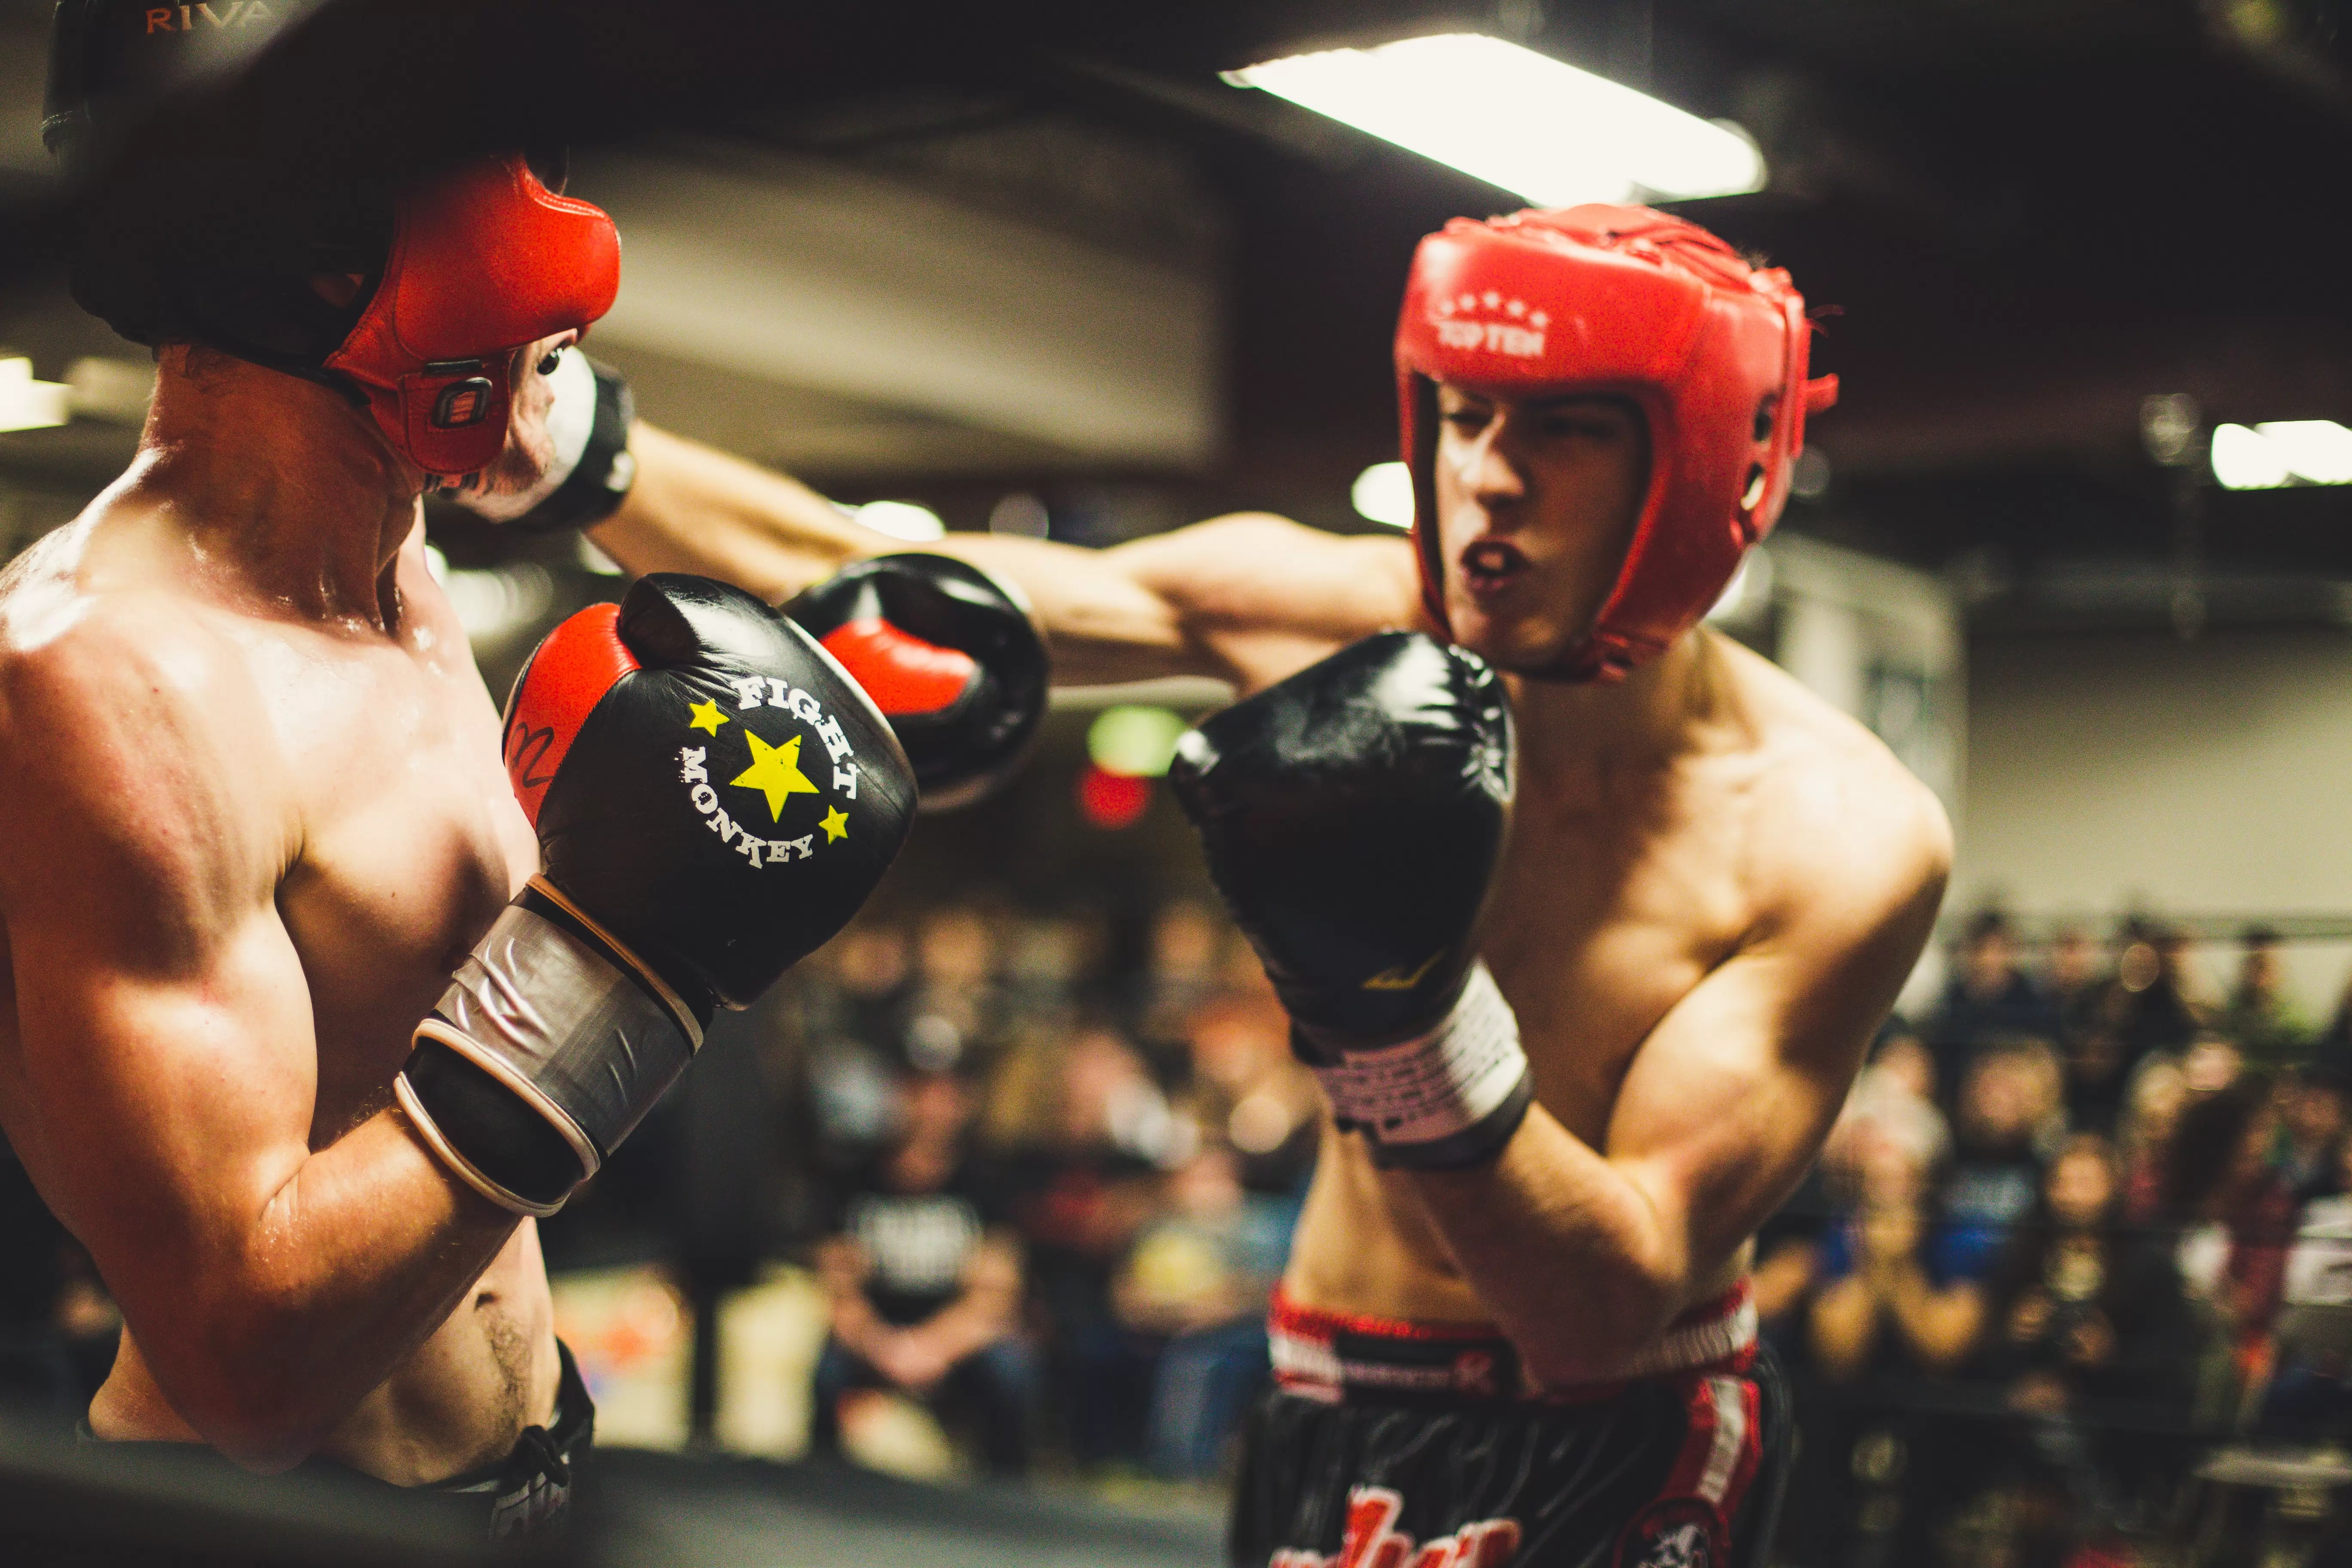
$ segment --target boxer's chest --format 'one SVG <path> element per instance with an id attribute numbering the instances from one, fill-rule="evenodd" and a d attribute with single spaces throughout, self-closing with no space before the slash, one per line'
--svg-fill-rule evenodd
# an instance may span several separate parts
<path id="1" fill-rule="evenodd" d="M 1747 818 L 1726 782 L 1699 772 L 1634 816 L 1549 810 L 1540 789 L 1525 788 L 1482 943 L 1484 954 L 1518 1018 L 1541 1102 L 1581 1138 L 1598 1143 L 1632 1056 L 1660 1020 L 1733 951 L 1751 919 L 1751 900 L 1745 878 Z"/>
<path id="2" fill-rule="evenodd" d="M 411 1027 L 441 994 L 449 973 L 536 864 L 536 847 L 499 763 L 497 718 L 458 627 L 436 595 L 432 605 L 415 605 L 397 645 L 328 637 L 289 639 L 253 650 L 257 660 L 283 667 L 265 685 L 303 828 L 299 855 L 281 883 L 278 902 L 310 984 L 320 1061 L 314 1141 L 331 1140 L 351 1120 L 373 1109 L 407 1050 Z"/>

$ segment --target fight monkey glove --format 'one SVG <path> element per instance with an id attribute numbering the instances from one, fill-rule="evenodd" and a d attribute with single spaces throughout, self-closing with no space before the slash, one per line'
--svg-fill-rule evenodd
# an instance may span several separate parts
<path id="1" fill-rule="evenodd" d="M 1203 844 L 1212 877 L 1292 1016 L 1294 1047 L 1320 1079 L 1340 1126 L 1366 1135 L 1380 1163 L 1429 1169 L 1469 1166 L 1496 1157 L 1524 1118 L 1532 1090 L 1515 1019 L 1474 950 L 1474 934 L 1507 829 L 1514 788 L 1514 742 L 1502 681 L 1476 657 L 1415 633 L 1386 633 L 1368 638 L 1208 720 L 1181 738 L 1169 778 Z"/>
<path id="2" fill-rule="evenodd" d="M 887 717 L 913 764 L 924 809 L 946 809 L 971 803 L 992 792 L 1016 770 L 1047 707 L 1049 670 L 1045 647 L 1017 589 L 954 557 L 926 553 L 897 553 L 856 563 L 790 601 L 784 611 L 840 661 Z"/>
<path id="3" fill-rule="evenodd" d="M 540 838 L 542 870 L 502 913 L 418 1030 L 394 1091 L 433 1149 L 467 1184 L 516 1213 L 549 1215 L 607 1157 L 691 1060 L 715 1007 L 749 1005 L 789 966 L 835 934 L 864 903 L 904 841 L 915 803 L 912 772 L 881 713 L 811 637 L 751 595 L 699 577 L 656 574 L 635 584 L 620 605 L 591 606 L 559 626 L 532 655 L 509 697 L 502 747 L 511 783 Z"/>

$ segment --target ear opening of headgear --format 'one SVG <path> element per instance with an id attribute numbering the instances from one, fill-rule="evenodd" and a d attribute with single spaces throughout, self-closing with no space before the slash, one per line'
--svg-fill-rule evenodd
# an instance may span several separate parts
<path id="1" fill-rule="evenodd" d="M 1530 210 L 1486 222 L 1458 218 L 1421 243 L 1409 277 L 1395 343 L 1402 447 L 1415 491 L 1414 542 L 1427 614 L 1451 636 L 1434 493 L 1437 383 L 1508 399 L 1589 394 L 1626 397 L 1643 414 L 1649 440 L 1651 476 L 1623 563 L 1590 628 L 1546 667 L 1521 672 L 1570 680 L 1617 679 L 1695 626 L 1729 584 L 1746 550 L 1770 530 L 1784 505 L 1806 416 L 1835 400 L 1834 378 L 1806 380 L 1811 325 L 1786 272 L 1752 267 L 1718 238 L 1687 221 L 1645 208 L 1591 205 L 1564 209 Z"/>

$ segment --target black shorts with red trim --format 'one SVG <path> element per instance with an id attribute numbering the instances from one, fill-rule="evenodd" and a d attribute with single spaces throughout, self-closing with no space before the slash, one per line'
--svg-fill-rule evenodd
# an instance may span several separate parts
<path id="1" fill-rule="evenodd" d="M 1564 1395 L 1528 1396 L 1412 1389 L 1412 1378 L 1360 1376 L 1393 1350 L 1398 1366 L 1516 1364 L 1507 1341 L 1436 1334 L 1418 1326 L 1409 1343 L 1359 1331 L 1343 1338 L 1349 1381 L 1338 1388 L 1286 1379 L 1250 1417 L 1229 1535 L 1230 1561 L 1248 1568 L 1762 1568 L 1790 1463 L 1794 1438 L 1787 1384 L 1768 1350 L 1750 1344 L 1712 1363 Z"/>

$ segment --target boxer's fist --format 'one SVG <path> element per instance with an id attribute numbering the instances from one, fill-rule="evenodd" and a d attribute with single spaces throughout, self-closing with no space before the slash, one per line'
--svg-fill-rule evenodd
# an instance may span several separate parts
<path id="1" fill-rule="evenodd" d="M 544 879 L 638 955 L 706 1016 L 712 1005 L 747 1006 L 792 964 L 835 933 L 864 902 L 906 837 L 914 793 L 906 759 L 881 713 L 806 634 L 748 593 L 708 579 L 662 573 L 635 583 L 620 604 L 584 610 L 551 632 L 515 682 L 502 742 L 511 783 L 541 840 Z"/>
<path id="2" fill-rule="evenodd" d="M 425 1024 L 397 1090 L 436 1151 L 485 1195 L 523 1213 L 549 1213 L 625 1136 L 689 1060 L 716 1005 L 746 1006 L 798 959 L 830 938 L 860 908 L 904 841 L 914 804 L 912 773 L 885 719 L 808 636 L 749 594 L 706 579 L 660 574 L 635 584 L 620 605 L 596 605 L 565 621 L 536 650 L 509 699 L 503 748 L 511 783 L 540 837 L 543 871 L 497 922 Z"/>
<path id="3" fill-rule="evenodd" d="M 1515 1023 L 1475 956 L 1474 933 L 1507 829 L 1513 793 L 1513 732 L 1501 680 L 1475 657 L 1416 634 L 1391 633 L 1366 639 L 1209 720 L 1181 740 L 1170 781 L 1203 842 L 1212 876 L 1291 1015 L 1299 1052 L 1318 1071 L 1343 1124 L 1365 1132 L 1390 1163 L 1444 1166 L 1491 1156 L 1525 1112 L 1528 1091 Z"/>
<path id="4" fill-rule="evenodd" d="M 839 660 L 887 716 L 913 764 L 924 808 L 943 809 L 971 803 L 992 791 L 1015 770 L 1046 709 L 1049 679 L 1046 649 L 1017 590 L 967 563 L 937 554 L 900 553 L 858 562 L 789 602 L 784 611 Z"/>

